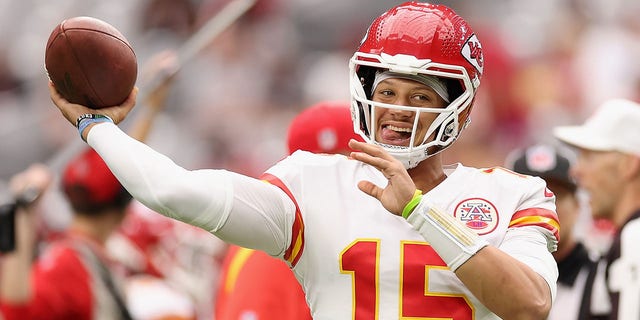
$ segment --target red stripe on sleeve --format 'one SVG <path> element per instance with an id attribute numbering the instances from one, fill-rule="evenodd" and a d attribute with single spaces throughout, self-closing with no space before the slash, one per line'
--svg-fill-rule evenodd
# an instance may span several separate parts
<path id="1" fill-rule="evenodd" d="M 296 265 L 302 254 L 304 249 L 304 225 L 299 206 L 292 193 L 279 178 L 270 174 L 266 173 L 261 176 L 261 179 L 269 183 L 278 187 L 285 192 L 295 205 L 296 209 L 294 222 L 292 228 L 292 235 L 290 244 L 285 252 L 284 259 L 288 261 L 292 267 Z"/>
<path id="2" fill-rule="evenodd" d="M 509 226 L 510 227 L 537 226 L 542 227 L 552 232 L 558 241 L 560 240 L 559 233 L 560 224 L 556 212 L 547 209 L 539 208 L 529 208 L 516 212 L 512 217 Z"/>

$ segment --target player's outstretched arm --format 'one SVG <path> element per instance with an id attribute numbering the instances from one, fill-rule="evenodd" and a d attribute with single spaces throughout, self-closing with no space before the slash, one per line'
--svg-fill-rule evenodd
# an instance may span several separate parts
<path id="1" fill-rule="evenodd" d="M 127 135 L 115 125 L 124 119 L 135 103 L 137 89 L 134 89 L 129 97 L 122 105 L 94 110 L 81 105 L 71 104 L 57 93 L 54 87 L 50 86 L 51 98 L 68 121 L 73 124 L 76 118 L 86 113 L 97 113 L 113 118 L 113 123 L 108 121 L 92 125 L 84 129 L 82 135 L 85 140 L 102 158 L 120 182 L 133 197 L 151 209 L 164 215 L 204 229 L 217 235 L 223 240 L 240 245 L 265 251 L 273 255 L 279 254 L 287 244 L 296 207 L 281 189 L 252 178 L 224 170 L 188 170 L 176 164 L 172 160 L 141 142 Z M 279 229 L 283 232 L 272 232 Z"/>

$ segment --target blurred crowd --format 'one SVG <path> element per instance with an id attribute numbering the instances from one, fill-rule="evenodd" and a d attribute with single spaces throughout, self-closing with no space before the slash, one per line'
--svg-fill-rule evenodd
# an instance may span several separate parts
<path id="1" fill-rule="evenodd" d="M 212 41 L 208 47 L 182 66 L 168 96 L 167 104 L 147 143 L 188 168 L 224 168 L 256 177 L 286 153 L 285 137 L 288 123 L 304 107 L 322 100 L 349 100 L 348 61 L 371 19 L 399 1 L 367 0 L 331 1 L 307 0 L 259 0 L 248 13 Z M 640 32 L 640 2 L 633 0 L 478 0 L 474 1 L 449 0 L 440 2 L 453 8 L 473 25 L 483 47 L 486 66 L 470 126 L 447 154 L 447 161 L 479 167 L 501 165 L 510 150 L 541 142 L 555 143 L 550 131 L 553 126 L 580 122 L 606 99 L 615 97 L 640 101 Z M 78 141 L 77 131 L 58 119 L 47 90 L 43 50 L 52 29 L 65 18 L 82 15 L 91 16 L 107 21 L 123 33 L 136 51 L 139 64 L 138 86 L 145 95 L 147 60 L 162 50 L 178 50 L 202 25 L 215 16 L 229 0 L 59 0 L 0 0 L 0 179 L 7 179 L 36 161 L 50 164 L 71 144 Z M 193 296 L 204 297 L 198 305 L 210 305 L 211 293 L 198 293 L 204 282 L 211 290 L 216 279 L 193 276 L 211 274 L 211 270 L 187 270 L 203 266 L 211 267 L 211 261 L 193 262 L 222 253 L 223 245 L 201 240 L 199 233 L 184 232 L 159 220 L 153 230 L 185 235 L 184 244 L 192 249 L 188 252 L 175 249 L 179 242 L 162 246 L 177 263 L 184 274 L 173 274 L 174 279 L 189 287 Z M 152 239 L 141 239 L 146 233 L 134 229 L 139 241 L 161 241 L 159 234 L 148 234 Z M 64 214 L 50 219 L 52 225 L 64 225 Z M 127 243 L 114 241 L 124 253 Z M 147 219 L 142 207 L 138 219 Z M 594 239 L 593 246 L 602 246 L 600 239 Z M 202 314 L 209 316 L 212 310 L 200 310 Z"/>
<path id="2" fill-rule="evenodd" d="M 289 119 L 304 106 L 325 99 L 348 100 L 348 60 L 370 20 L 391 5 L 388 1 L 351 0 L 344 3 L 308 0 L 259 0 L 250 12 L 213 41 L 210 46 L 182 67 L 170 98 L 166 116 L 150 141 L 162 141 L 161 150 L 188 166 L 225 167 L 248 174 L 259 173 L 285 153 L 283 134 Z M 441 1 L 453 7 L 473 25 L 483 45 L 487 67 L 469 131 L 456 146 L 456 156 L 472 165 L 493 165 L 511 149 L 535 141 L 549 140 L 549 128 L 554 125 L 576 123 L 608 97 L 639 98 L 640 68 L 635 61 L 640 54 L 640 22 L 634 18 L 640 11 L 640 3 L 630 0 L 458 1 Z M 177 49 L 201 26 L 225 5 L 226 0 L 52 1 L 33 0 L 18 1 L 2 0 L 0 4 L 0 120 L 0 178 L 6 178 L 24 168 L 28 162 L 49 160 L 75 137 L 73 129 L 58 121 L 47 121 L 53 112 L 46 88 L 46 75 L 43 67 L 45 43 L 52 29 L 65 18 L 81 15 L 93 16 L 109 22 L 125 34 L 137 53 L 140 69 L 138 85 L 144 90 L 145 63 L 153 54 L 165 49 Z"/>

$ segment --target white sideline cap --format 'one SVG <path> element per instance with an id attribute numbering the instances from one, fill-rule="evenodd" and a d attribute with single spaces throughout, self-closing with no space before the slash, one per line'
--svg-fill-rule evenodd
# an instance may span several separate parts
<path id="1" fill-rule="evenodd" d="M 629 100 L 619 99 L 613 99 L 607 101 L 600 105 L 593 115 L 583 124 L 578 126 L 562 126 L 554 128 L 553 132 L 556 138 L 568 144 L 579 148 L 596 151 L 615 151 L 640 156 L 640 104 L 634 102 Z"/>

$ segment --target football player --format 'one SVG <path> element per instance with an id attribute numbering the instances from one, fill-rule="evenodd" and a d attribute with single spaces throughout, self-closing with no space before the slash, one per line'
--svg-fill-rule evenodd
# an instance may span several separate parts
<path id="1" fill-rule="evenodd" d="M 305 299 L 304 292 L 286 263 L 263 252 L 231 245 L 224 261 L 216 296 L 215 320 L 231 319 L 296 320 L 311 319 L 311 315 Z M 316 153 L 335 154 L 335 153 L 348 154 L 351 150 L 348 146 L 349 139 L 362 139 L 354 133 L 349 103 L 327 101 L 315 104 L 305 109 L 292 120 L 287 133 L 287 147 L 290 154 L 298 150 L 303 150 Z"/>
<path id="2" fill-rule="evenodd" d="M 116 126 L 134 106 L 137 90 L 120 106 L 94 110 L 67 102 L 50 83 L 51 98 L 69 121 L 76 125 L 82 136 L 105 160 L 134 197 L 161 214 L 201 227 L 229 243 L 263 251 L 287 262 L 302 286 L 314 319 L 378 319 L 417 318 L 490 319 L 542 319 L 548 314 L 556 291 L 557 267 L 551 252 L 556 249 L 559 226 L 552 192 L 546 189 L 544 181 L 498 168 L 477 169 L 458 164 L 444 166 L 441 152 L 451 145 L 467 125 L 484 66 L 481 43 L 465 20 L 447 6 L 407 1 L 388 10 L 374 20 L 350 62 L 353 128 L 367 142 L 349 141 L 350 157 L 339 155 L 325 156 L 298 150 L 266 171 L 260 180 L 224 170 L 187 170 L 143 144 L 127 136 Z"/>

